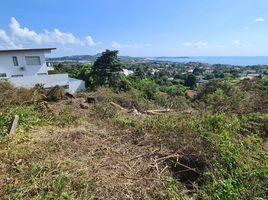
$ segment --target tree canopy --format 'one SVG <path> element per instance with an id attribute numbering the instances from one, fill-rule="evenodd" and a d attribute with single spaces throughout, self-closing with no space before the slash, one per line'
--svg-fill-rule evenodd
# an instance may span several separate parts
<path id="1" fill-rule="evenodd" d="M 116 50 L 114 51 L 106 50 L 106 51 L 102 53 L 102 55 L 98 58 L 97 59 L 92 68 L 92 72 L 93 84 L 95 87 L 108 85 L 109 87 L 113 87 L 117 83 L 120 78 L 120 74 L 123 70 L 123 65 L 118 57 L 118 53 L 120 53 Z"/>

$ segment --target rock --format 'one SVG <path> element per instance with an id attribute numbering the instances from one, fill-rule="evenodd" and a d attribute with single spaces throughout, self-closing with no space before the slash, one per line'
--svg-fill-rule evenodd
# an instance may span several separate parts
<path id="1" fill-rule="evenodd" d="M 96 103 L 97 102 L 95 97 L 87 97 L 86 102 L 90 104 L 92 103 Z"/>
<path id="2" fill-rule="evenodd" d="M 142 113 L 138 112 L 138 110 L 134 108 L 135 109 L 132 109 L 128 112 L 136 116 L 140 116 L 141 114 Z"/>
<path id="3" fill-rule="evenodd" d="M 72 105 L 73 104 L 73 100 L 71 100 L 73 99 L 69 100 L 68 99 L 67 104 Z"/>
<path id="4" fill-rule="evenodd" d="M 75 96 L 72 94 L 68 92 L 65 93 L 65 94 L 68 98 L 75 99 Z"/>
<path id="5" fill-rule="evenodd" d="M 81 103 L 80 106 L 80 108 L 85 109 L 89 109 L 89 105 L 86 103 Z"/>

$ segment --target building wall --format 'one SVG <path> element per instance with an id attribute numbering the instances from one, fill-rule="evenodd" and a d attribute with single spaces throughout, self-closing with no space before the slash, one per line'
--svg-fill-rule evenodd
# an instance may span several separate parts
<path id="1" fill-rule="evenodd" d="M 85 81 L 79 80 L 78 79 L 74 81 L 70 81 L 69 83 L 69 87 L 68 92 L 72 94 L 84 91 L 85 89 Z"/>
<path id="2" fill-rule="evenodd" d="M 76 79 L 70 79 L 67 74 L 55 74 L 53 75 L 45 75 L 35 76 L 15 77 L 9 78 L 7 79 L 10 83 L 16 87 L 31 88 L 35 86 L 37 84 L 41 84 L 46 88 L 50 88 L 56 86 L 56 85 L 66 87 L 66 91 L 67 91 L 72 94 L 84 91 L 85 89 L 85 81 L 80 80 Z"/>
<path id="3" fill-rule="evenodd" d="M 27 51 L 23 52 L 17 51 L 19 52 L 12 52 L 0 53 L 0 73 L 6 73 L 8 78 L 14 75 L 33 76 L 38 74 L 39 73 L 46 73 L 47 75 L 47 67 L 45 59 L 45 51 Z M 26 65 L 25 56 L 38 56 L 40 57 L 41 65 L 31 66 Z M 14 66 L 14 64 L 12 59 L 13 55 L 17 57 L 19 66 Z M 21 68 L 25 68 L 22 71 Z"/>
<path id="4" fill-rule="evenodd" d="M 8 79 L 11 83 L 12 84 L 16 87 L 32 88 L 33 87 L 37 84 L 41 84 L 44 85 L 45 88 L 48 88 L 53 87 L 57 85 L 62 86 L 68 86 L 69 83 L 68 78 L 68 74 L 57 74 L 53 75 L 47 75 L 20 77 L 13 77 Z"/>

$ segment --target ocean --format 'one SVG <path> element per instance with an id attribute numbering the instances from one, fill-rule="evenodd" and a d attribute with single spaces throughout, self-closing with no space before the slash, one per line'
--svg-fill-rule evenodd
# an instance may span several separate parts
<path id="1" fill-rule="evenodd" d="M 239 66 L 259 65 L 268 65 L 268 56 L 225 56 L 219 57 L 209 56 L 203 57 L 165 57 L 151 58 L 147 58 L 149 59 L 163 61 L 182 62 L 198 62 L 212 64 L 225 64 Z"/>

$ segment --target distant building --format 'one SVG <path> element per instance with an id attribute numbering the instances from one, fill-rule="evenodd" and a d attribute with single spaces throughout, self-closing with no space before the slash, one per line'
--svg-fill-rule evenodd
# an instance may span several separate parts
<path id="1" fill-rule="evenodd" d="M 240 80 L 248 79 L 252 79 L 261 77 L 261 75 L 259 74 L 240 74 Z"/>
<path id="2" fill-rule="evenodd" d="M 127 76 L 128 76 L 134 73 L 134 71 L 126 69 L 123 69 L 123 74 Z"/>
<path id="3" fill-rule="evenodd" d="M 201 79 L 197 82 L 200 84 L 205 84 L 209 83 L 209 80 Z"/>
<path id="4" fill-rule="evenodd" d="M 197 96 L 197 92 L 194 90 L 187 90 L 186 92 L 186 96 L 192 98 L 196 96 Z"/>
<path id="5" fill-rule="evenodd" d="M 16 87 L 22 87 L 29 88 L 33 87 L 37 84 L 42 84 L 45 88 L 49 88 L 53 87 L 57 85 L 62 86 L 70 93 L 76 93 L 85 90 L 85 82 L 81 80 L 74 79 L 70 79 L 67 74 L 59 74 L 49 75 L 47 71 L 53 68 L 48 67 L 45 59 L 45 53 L 51 53 L 52 50 L 55 50 L 55 48 L 40 48 L 38 49 L 22 49 L 4 50 L 0 50 L 0 79 L 8 80 L 12 84 Z"/>
<path id="6" fill-rule="evenodd" d="M 169 97 L 169 94 L 165 92 L 161 92 L 160 95 L 161 96 L 166 98 Z"/>

